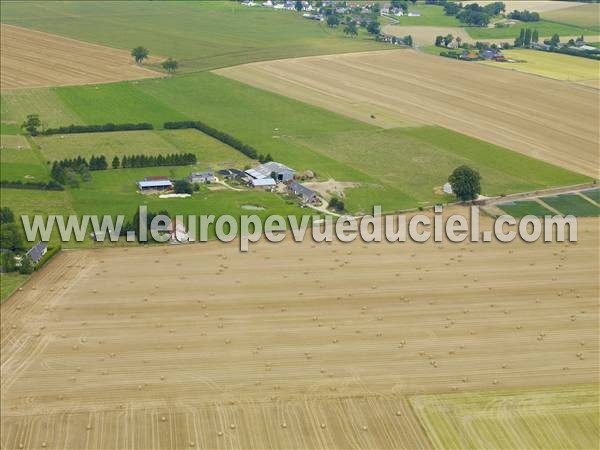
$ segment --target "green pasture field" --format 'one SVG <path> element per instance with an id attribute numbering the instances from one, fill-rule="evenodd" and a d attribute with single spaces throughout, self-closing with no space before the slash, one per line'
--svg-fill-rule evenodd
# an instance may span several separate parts
<path id="1" fill-rule="evenodd" d="M 543 217 L 547 215 L 554 215 L 554 213 L 535 200 L 527 200 L 523 201 L 520 201 L 502 204 L 497 204 L 496 206 L 510 215 L 514 217 L 523 217 L 527 215 L 534 215 L 539 217 Z"/>
<path id="2" fill-rule="evenodd" d="M 591 190 L 586 190 L 581 192 L 582 194 L 598 203 L 600 203 L 600 189 L 593 189 Z"/>
<path id="3" fill-rule="evenodd" d="M 551 197 L 542 197 L 541 199 L 550 206 L 561 212 L 563 215 L 586 216 L 600 216 L 600 208 L 578 195 L 574 194 L 565 194 Z"/>
<path id="4" fill-rule="evenodd" d="M 354 167 L 371 176 L 370 183 L 385 189 L 375 189 L 368 187 L 368 197 L 357 192 L 363 188 L 349 190 L 346 204 L 354 211 L 368 211 L 373 204 L 380 204 L 387 211 L 450 200 L 439 192 L 452 170 L 463 163 L 477 169 L 482 175 L 483 195 L 490 196 L 539 189 L 550 184 L 572 184 L 582 180 L 581 176 L 488 143 L 439 127 L 418 127 L 376 131 L 357 131 L 302 138 L 297 139 L 314 150 L 320 149 L 333 159 Z"/>
<path id="5" fill-rule="evenodd" d="M 38 137 L 34 140 L 40 147 L 45 159 L 50 161 L 81 156 L 88 158 L 93 155 L 105 155 L 110 165 L 114 156 L 121 158 L 125 155 L 134 155 L 138 154 L 153 155 L 175 153 L 194 153 L 198 159 L 198 164 L 204 170 L 212 167 L 223 166 L 243 167 L 248 164 L 253 164 L 253 161 L 234 149 L 196 130 L 187 129 L 185 130 L 169 130 L 135 131 L 73 134 L 45 136 Z"/>
<path id="6" fill-rule="evenodd" d="M 84 123 L 129 122 L 148 121 L 159 127 L 167 120 L 201 120 L 216 128 L 231 134 L 264 154 L 270 153 L 275 159 L 299 171 L 310 169 L 315 172 L 319 180 L 333 178 L 338 181 L 358 182 L 362 185 L 347 192 L 346 205 L 352 213 L 369 210 L 373 204 L 380 204 L 386 212 L 444 201 L 448 198 L 435 193 L 458 164 L 469 164 L 483 174 L 483 195 L 497 195 L 588 181 L 585 177 L 479 140 L 437 127 L 408 128 L 385 130 L 294 100 L 209 73 L 197 73 L 166 79 L 160 79 L 102 85 L 99 90 L 89 86 L 54 88 L 55 100 L 69 109 L 72 114 L 85 119 Z M 63 147 L 62 141 L 69 143 L 73 136 L 62 138 L 39 138 L 46 156 L 86 148 L 86 146 Z M 159 132 L 159 136 L 185 136 L 197 135 Z M 9 108 L 12 115 L 18 115 L 19 104 L 14 104 Z M 90 143 L 102 138 L 89 134 Z M 139 148 L 152 146 L 141 143 Z M 134 97 L 136 102 L 127 101 Z"/>
<path id="7" fill-rule="evenodd" d="M 0 177 L 2 180 L 15 181 L 50 181 L 50 176 L 49 167 L 44 161 L 42 156 L 34 149 L 19 150 L 11 149 L 2 149 L 0 152 Z"/>
<path id="8" fill-rule="evenodd" d="M 155 56 L 176 58 L 182 72 L 205 70 L 251 62 L 312 55 L 385 49 L 392 46 L 378 43 L 362 29 L 358 38 L 345 37 L 341 28 L 331 29 L 323 22 L 304 19 L 298 12 L 280 11 L 259 7 L 245 7 L 236 2 L 224 1 L 195 1 L 181 2 L 163 1 L 141 2 L 106 1 L 58 2 L 38 1 L 34 2 L 2 2 L 2 21 L 6 23 L 53 33 L 89 42 L 130 50 L 139 45 L 144 45 Z"/>
<path id="9" fill-rule="evenodd" d="M 513 26 L 506 28 L 464 27 L 468 34 L 474 39 L 502 39 L 513 40 L 519 36 L 521 28 L 526 28 L 537 29 L 540 37 L 549 37 L 556 33 L 560 36 L 598 35 L 598 29 L 576 26 L 540 20 L 541 21 L 528 23 L 520 22 Z"/>
<path id="10" fill-rule="evenodd" d="M 600 31 L 600 4 L 594 3 L 591 4 L 579 5 L 571 7 L 542 13 L 542 17 L 544 20 L 581 27 L 584 27 Z"/>
<path id="11" fill-rule="evenodd" d="M 0 122 L 0 136 L 4 139 L 5 135 L 6 136 L 18 135 L 20 132 L 20 128 L 18 124 L 14 123 L 4 122 Z"/>
<path id="12" fill-rule="evenodd" d="M 26 136 L 15 134 L 0 134 L 0 144 L 1 150 L 8 149 L 29 149 L 30 147 L 29 143 L 25 137 Z"/>
<path id="13" fill-rule="evenodd" d="M 85 123 L 68 106 L 64 105 L 54 90 L 46 88 L 37 88 L 35 89 L 5 90 L 1 92 L 0 110 L 3 123 L 9 122 L 8 133 L 4 131 L 5 124 L 3 124 L 2 134 L 18 134 L 20 125 L 25 121 L 27 114 L 39 114 L 43 127 L 53 127 L 75 123 L 78 124 Z"/>
<path id="14" fill-rule="evenodd" d="M 4 301 L 28 279 L 30 275 L 23 275 L 16 272 L 9 273 L 0 273 L 0 303 Z"/>
<path id="15" fill-rule="evenodd" d="M 600 438 L 600 410 L 598 385 L 574 385 L 561 387 L 528 390 L 524 389 L 446 394 L 421 395 L 412 398 L 411 403 L 434 447 L 438 449 L 460 448 L 465 449 L 514 449 L 518 448 L 539 449 L 588 449 L 595 448 Z"/>
<path id="16" fill-rule="evenodd" d="M 422 15 L 418 17 L 399 16 L 394 18 L 403 26 L 425 26 L 448 27 L 459 27 L 463 26 L 457 18 L 453 16 L 448 16 L 444 14 L 443 6 L 418 4 L 415 6 L 409 6 L 409 12 L 418 12 Z"/>

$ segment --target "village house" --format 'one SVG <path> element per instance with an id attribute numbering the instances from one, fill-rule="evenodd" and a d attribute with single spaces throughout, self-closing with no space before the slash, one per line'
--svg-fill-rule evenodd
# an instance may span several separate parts
<path id="1" fill-rule="evenodd" d="M 47 244 L 43 242 L 40 242 L 36 244 L 36 245 L 26 252 L 26 256 L 30 257 L 34 265 L 38 264 L 41 260 L 43 256 L 47 253 Z"/>
<path id="2" fill-rule="evenodd" d="M 322 203 L 317 193 L 299 183 L 293 181 L 288 184 L 287 189 L 295 195 L 301 198 L 303 203 L 313 204 L 317 204 Z"/>

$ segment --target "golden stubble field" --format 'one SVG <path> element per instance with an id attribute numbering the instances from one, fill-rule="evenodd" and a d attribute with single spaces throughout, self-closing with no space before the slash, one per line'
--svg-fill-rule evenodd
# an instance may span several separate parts
<path id="1" fill-rule="evenodd" d="M 217 70 L 216 73 L 265 89 L 269 90 L 383 127 L 393 127 L 416 123 L 439 125 L 593 177 L 599 177 L 599 156 L 598 151 L 599 91 L 593 88 L 516 72 L 497 70 L 491 67 L 427 55 L 410 50 L 396 50 L 301 58 L 255 63 Z"/>
<path id="2" fill-rule="evenodd" d="M 157 77 L 161 74 L 135 64 L 129 52 L 67 38 L 52 34 L 5 24 L 0 24 L 1 42 L 0 53 L 2 70 L 0 80 L 1 89 L 7 89 L 102 83 L 136 79 Z M 150 58 L 150 62 L 158 62 L 159 58 Z"/>
<path id="3" fill-rule="evenodd" d="M 529 244 L 370 244 L 260 243 L 241 255 L 234 244 L 213 244 L 65 251 L 1 306 L 2 406 L 2 448 L 136 449 L 169 448 L 431 448 L 407 400 L 413 394 L 479 391 L 598 382 L 598 219 L 579 220 L 579 243 Z"/>

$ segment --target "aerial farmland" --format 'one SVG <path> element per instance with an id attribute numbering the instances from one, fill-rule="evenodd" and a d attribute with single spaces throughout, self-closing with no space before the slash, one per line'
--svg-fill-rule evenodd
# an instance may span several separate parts
<path id="1" fill-rule="evenodd" d="M 457 7 L 442 1 L 340 2 L 248 1 L 3 2 L 1 13 L 1 181 L 0 449 L 428 449 L 592 449 L 600 443 L 600 276 L 600 153 L 598 4 L 591 2 L 465 2 Z M 355 225 L 360 238 L 315 238 L 334 222 Z M 376 210 L 385 221 L 385 240 L 371 239 L 384 225 L 364 226 Z M 67 238 L 58 218 L 84 224 Z M 401 220 L 389 239 L 388 219 L 406 220 L 408 235 L 401 235 Z M 442 213 L 466 226 L 436 228 Z M 29 230 L 34 219 L 57 225 L 47 232 Z M 297 222 L 311 218 L 304 239 L 297 239 Z M 110 226 L 100 229 L 88 218 L 110 219 Z M 196 225 L 198 214 L 214 217 L 206 227 Z M 169 223 L 154 235 L 156 218 L 165 217 Z M 255 221 L 252 233 L 243 227 L 250 215 Z M 284 217 L 280 229 L 270 219 Z"/>

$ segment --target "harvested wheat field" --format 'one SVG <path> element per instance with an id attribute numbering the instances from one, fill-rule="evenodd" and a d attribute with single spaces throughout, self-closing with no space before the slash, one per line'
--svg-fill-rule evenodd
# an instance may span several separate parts
<path id="1" fill-rule="evenodd" d="M 516 72 L 499 72 L 491 67 L 427 55 L 408 50 L 397 50 L 302 58 L 257 63 L 216 70 L 219 74 L 348 115 L 384 127 L 397 126 L 405 121 L 440 125 L 517 151 L 530 156 L 594 177 L 599 177 L 598 141 L 599 133 L 598 91 L 590 87 L 576 85 Z M 353 104 L 369 107 L 375 119 L 367 113 L 357 114 Z M 382 112 L 385 122 L 377 123 L 377 117 Z M 390 124 L 389 118 L 396 118 L 398 124 Z"/>
<path id="2" fill-rule="evenodd" d="M 2 448 L 108 449 L 113 448 L 432 448 L 409 403 L 411 396 L 598 382 L 598 219 L 580 220 L 578 244 L 371 244 L 259 243 L 242 255 L 233 244 L 212 243 L 174 247 L 122 248 L 63 252 L 1 306 L 2 406 Z"/>
<path id="3" fill-rule="evenodd" d="M 159 73 L 135 64 L 127 51 L 101 46 L 46 33 L 1 23 L 1 45 L 0 50 L 2 70 L 0 80 L 0 88 L 5 89 L 103 83 L 135 79 L 158 77 Z M 157 62 L 158 58 L 152 58 L 151 62 Z"/>

